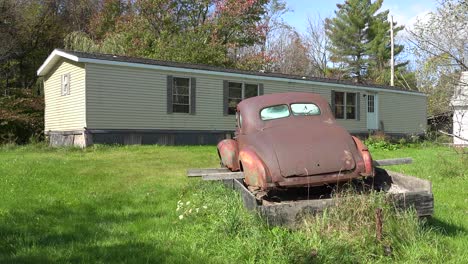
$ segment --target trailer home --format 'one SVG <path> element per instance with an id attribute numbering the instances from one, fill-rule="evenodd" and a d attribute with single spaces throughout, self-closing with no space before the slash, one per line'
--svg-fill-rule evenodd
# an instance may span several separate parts
<path id="1" fill-rule="evenodd" d="M 426 128 L 426 95 L 419 92 L 385 86 L 358 84 L 347 81 L 272 73 L 245 71 L 216 67 L 103 54 L 88 53 L 55 49 L 50 55 L 36 73 L 44 79 L 45 107 L 45 132 L 49 137 L 52 145 L 75 145 L 84 147 L 94 143 L 127 144 L 166 144 L 170 145 L 215 144 L 223 138 L 230 137 L 235 129 L 235 107 L 242 99 L 264 94 L 292 91 L 318 93 L 328 100 L 338 122 L 353 134 L 365 134 L 379 130 L 391 135 L 402 135 L 423 134 Z"/>

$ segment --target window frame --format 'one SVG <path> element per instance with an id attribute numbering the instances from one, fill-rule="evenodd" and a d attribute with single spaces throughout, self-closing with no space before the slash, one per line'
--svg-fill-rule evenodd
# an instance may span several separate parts
<path id="1" fill-rule="evenodd" d="M 61 96 L 71 95 L 70 94 L 71 75 L 70 73 L 66 73 L 61 75 Z M 67 83 L 64 82 L 65 78 L 66 76 L 67 78 Z M 67 89 L 64 88 L 67 87 Z"/>
<path id="2" fill-rule="evenodd" d="M 263 122 L 265 122 L 269 121 L 282 119 L 291 117 L 292 116 L 292 112 L 290 108 L 290 105 L 286 104 L 276 104 L 277 105 L 272 105 L 265 107 L 261 108 L 259 112 L 258 112 L 260 120 Z M 261 112 L 265 109 L 272 107 L 278 106 L 282 106 L 285 105 L 288 110 L 288 116 L 280 117 L 281 118 L 265 119 L 267 120 L 262 119 Z"/>
<path id="3" fill-rule="evenodd" d="M 333 110 L 334 114 L 334 118 L 340 120 L 358 120 L 358 109 L 359 105 L 358 100 L 360 100 L 359 95 L 359 93 L 355 92 L 338 91 L 334 91 L 334 94 L 335 98 L 333 98 L 334 102 L 334 108 Z M 352 106 L 354 110 L 354 118 L 348 118 L 347 110 L 348 106 L 347 97 L 348 94 L 354 94 L 354 105 L 352 105 Z M 338 106 L 342 107 L 343 109 L 343 118 L 340 118 L 336 116 L 336 110 Z M 343 104 L 337 104 L 336 101 L 336 97 L 338 93 L 342 93 L 343 95 Z"/>
<path id="4" fill-rule="evenodd" d="M 368 98 L 367 99 L 367 112 L 370 113 L 375 113 L 375 95 L 371 94 L 367 95 Z M 372 104 L 370 104 L 370 102 L 371 100 L 372 102 Z M 372 97 L 372 100 L 371 99 Z"/>
<path id="5" fill-rule="evenodd" d="M 192 79 L 191 77 L 173 76 L 172 77 L 172 89 L 171 93 L 172 99 L 172 113 L 181 114 L 191 114 L 191 104 L 192 106 L 191 91 Z M 174 92 L 176 85 L 175 86 L 176 79 L 188 79 L 188 104 L 185 104 L 175 103 L 174 96 L 184 96 L 186 95 L 179 94 L 175 94 Z M 175 111 L 174 106 L 175 105 L 188 105 L 188 112 L 181 112 Z"/>
<path id="6" fill-rule="evenodd" d="M 322 115 L 322 111 L 320 107 L 316 104 L 312 102 L 293 102 L 295 103 L 290 103 L 289 106 L 291 113 L 292 116 L 318 116 Z M 318 108 L 319 112 L 318 114 L 314 115 L 310 115 L 294 114 L 294 113 L 292 109 L 292 105 L 294 104 L 312 104 L 314 105 Z"/>
<path id="7" fill-rule="evenodd" d="M 233 113 L 230 113 L 229 110 L 229 103 L 231 99 L 240 99 L 240 101 L 239 102 L 246 99 L 245 96 L 245 91 L 246 85 L 255 85 L 257 88 L 255 97 L 260 95 L 260 83 L 254 83 L 237 81 L 233 81 L 227 80 L 227 115 L 235 115 L 236 111 L 233 111 Z M 231 97 L 229 96 L 230 92 L 230 83 L 241 84 L 241 98 L 237 98 Z"/>

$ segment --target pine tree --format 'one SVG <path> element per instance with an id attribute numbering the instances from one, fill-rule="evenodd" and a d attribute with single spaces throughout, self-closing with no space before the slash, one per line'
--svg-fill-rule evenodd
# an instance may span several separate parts
<path id="1" fill-rule="evenodd" d="M 388 84 L 390 79 L 390 72 L 391 46 L 390 26 L 391 23 L 388 19 L 388 9 L 370 18 L 368 31 L 367 32 L 368 35 L 367 54 L 369 58 L 368 71 L 368 78 L 376 83 L 383 84 Z M 395 57 L 403 51 L 404 46 L 399 44 L 394 44 L 394 55 Z M 395 69 L 397 71 L 404 71 L 403 67 L 408 63 L 407 61 L 396 64 Z M 395 37 L 404 27 L 402 26 L 397 26 L 394 21 L 393 29 Z"/>
<path id="2" fill-rule="evenodd" d="M 370 0 L 349 0 L 342 4 L 337 4 L 338 9 L 335 13 L 336 17 L 326 20 L 326 32 L 331 42 L 330 52 L 332 62 L 343 64 L 345 70 L 350 77 L 361 83 L 368 79 L 381 83 L 387 79 L 384 71 L 388 68 L 390 56 L 390 22 L 388 22 L 388 11 L 378 12 L 382 5 L 383 0 L 377 0 L 373 2 Z M 403 49 L 402 44 L 395 46 L 395 55 L 399 54 Z M 396 27 L 394 30 L 395 34 L 404 27 Z"/>

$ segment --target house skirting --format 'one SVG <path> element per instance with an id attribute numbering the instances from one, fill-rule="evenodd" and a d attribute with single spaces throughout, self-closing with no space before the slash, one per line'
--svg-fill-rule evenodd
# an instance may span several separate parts
<path id="1" fill-rule="evenodd" d="M 66 131 L 50 131 L 46 132 L 51 146 L 74 146 L 83 148 L 95 144 L 139 145 L 149 144 L 166 145 L 215 145 L 220 141 L 227 138 L 232 138 L 234 135 L 234 131 L 221 131 L 217 130 L 213 131 L 183 130 L 105 130 L 90 129 L 86 130 Z M 386 133 L 386 135 L 393 139 L 411 136 L 403 133 Z M 367 132 L 351 132 L 351 134 L 362 138 L 366 138 L 372 133 Z"/>
<path id="2" fill-rule="evenodd" d="M 233 137 L 234 131 L 198 131 L 176 130 L 94 130 L 71 131 L 50 131 L 46 132 L 51 146 L 69 146 L 86 147 L 95 144 L 107 144 L 130 145 L 152 144 L 163 145 L 215 145 L 220 141 L 224 139 Z"/>

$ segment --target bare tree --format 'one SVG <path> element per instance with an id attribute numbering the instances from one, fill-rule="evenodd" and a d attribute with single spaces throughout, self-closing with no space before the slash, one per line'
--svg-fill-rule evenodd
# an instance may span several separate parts
<path id="1" fill-rule="evenodd" d="M 289 74 L 305 76 L 310 75 L 310 60 L 308 52 L 309 48 L 300 35 L 300 34 L 293 30 L 289 29 L 283 29 L 279 35 L 275 43 L 272 43 L 270 52 L 275 59 L 272 67 L 272 71 Z"/>
<path id="2" fill-rule="evenodd" d="M 467 0 L 441 0 L 436 11 L 416 23 L 413 29 L 408 30 L 410 37 L 410 41 L 414 46 L 413 52 L 416 56 L 418 65 L 418 81 L 419 89 L 429 94 L 429 113 L 433 115 L 437 115 L 447 112 L 454 113 L 454 129 L 462 129 L 464 123 L 468 124 L 464 119 L 468 117 L 467 110 L 459 110 L 459 106 L 464 105 L 468 105 L 468 96 L 465 96 L 466 89 L 462 89 L 466 84 L 467 79 L 463 77 L 468 70 L 468 4 Z M 459 133 L 454 136 L 460 137 Z"/>
<path id="3" fill-rule="evenodd" d="M 318 77 L 326 77 L 327 75 L 328 62 L 329 54 L 328 49 L 330 42 L 325 30 L 325 22 L 319 15 L 313 18 L 311 17 L 308 18 L 307 27 L 307 31 L 304 37 L 304 40 L 307 44 L 308 48 L 308 52 L 311 64 L 311 75 Z"/>

